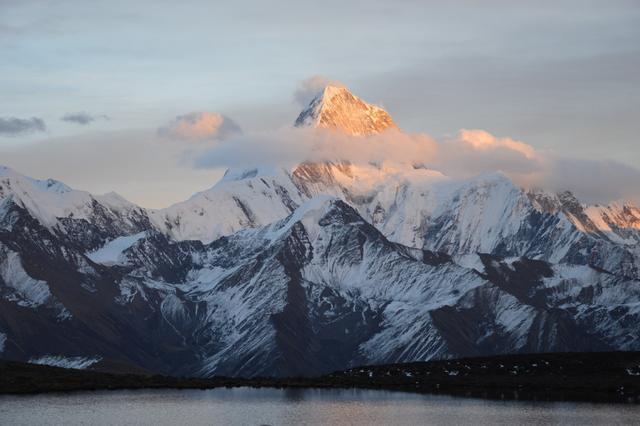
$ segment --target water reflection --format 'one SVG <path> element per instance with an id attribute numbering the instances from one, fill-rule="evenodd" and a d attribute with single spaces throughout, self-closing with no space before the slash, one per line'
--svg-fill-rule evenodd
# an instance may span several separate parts
<path id="1" fill-rule="evenodd" d="M 540 425 L 552 424 L 567 425 L 636 424 L 640 416 L 640 405 L 630 405 L 503 402 L 395 392 L 362 390 L 272 389 L 233 388 L 208 390 L 160 390 L 93 392 L 28 396 L 0 396 L 0 424 L 23 425 L 53 424 L 76 425 L 90 424 L 101 425 L 123 424 L 150 425 L 271 425 L 360 425 L 383 424 L 406 425 L 431 424 L 472 424 L 476 426 L 499 424 Z"/>

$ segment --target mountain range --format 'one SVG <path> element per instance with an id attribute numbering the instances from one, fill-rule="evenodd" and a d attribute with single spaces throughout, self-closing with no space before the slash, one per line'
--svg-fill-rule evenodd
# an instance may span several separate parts
<path id="1" fill-rule="evenodd" d="M 0 166 L 0 358 L 79 368 L 108 365 L 173 375 L 288 376 L 315 375 L 362 365 L 513 353 L 618 350 L 640 350 L 640 208 L 627 202 L 587 206 L 569 192 L 557 193 L 521 188 L 500 172 L 457 180 L 419 165 L 393 162 L 358 164 L 336 158 L 332 161 L 304 162 L 288 167 L 262 166 L 228 171 L 214 186 L 166 209 L 154 210 L 139 207 L 114 193 L 99 196 L 70 188 L 57 180 L 37 180 Z M 344 87 L 327 86 L 298 117 L 294 126 L 316 128 L 357 137 L 400 130 L 387 112 L 356 97 Z"/>

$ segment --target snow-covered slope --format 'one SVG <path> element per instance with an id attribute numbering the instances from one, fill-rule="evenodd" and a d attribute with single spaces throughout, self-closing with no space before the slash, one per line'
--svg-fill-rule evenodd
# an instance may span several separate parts
<path id="1" fill-rule="evenodd" d="M 64 359 L 114 359 L 165 373 L 177 374 L 284 375 L 315 374 L 362 364 L 411 361 L 492 353 L 608 349 L 639 349 L 640 341 L 635 325 L 640 317 L 640 292 L 633 281 L 588 267 L 485 255 L 464 255 L 457 259 L 442 253 L 410 248 L 390 241 L 343 200 L 319 195 L 302 204 L 288 216 L 269 225 L 241 230 L 207 245 L 167 240 L 157 233 L 144 236 L 118 253 L 118 264 L 92 268 L 82 267 L 82 255 L 62 243 L 59 254 L 50 254 L 40 245 L 21 245 L 25 273 L 46 284 L 69 313 L 67 320 L 47 314 L 45 308 L 36 316 L 25 316 L 25 308 L 10 298 L 0 298 L 0 327 L 7 336 L 4 356 L 22 359 L 39 359 L 53 354 Z M 11 238 L 0 233 L 1 244 L 11 244 Z M 53 265 L 68 271 L 58 276 Z"/>
<path id="2" fill-rule="evenodd" d="M 90 248 L 94 248 L 106 240 L 150 228 L 150 224 L 145 210 L 129 202 L 114 192 L 104 195 L 93 195 L 84 191 L 74 190 L 61 182 L 52 179 L 38 180 L 22 175 L 7 167 L 0 166 L 0 204 L 6 210 L 11 203 L 25 209 L 44 226 L 72 240 L 77 244 Z"/>
<path id="3" fill-rule="evenodd" d="M 11 197 L 13 201 L 30 211 L 33 215 L 45 225 L 51 227 L 58 225 L 60 218 L 90 219 L 94 211 L 93 204 L 97 202 L 114 211 L 128 211 L 138 208 L 114 192 L 99 196 L 95 196 L 87 192 L 74 190 L 63 183 L 52 179 L 38 180 L 22 175 L 4 166 L 0 166 L 0 199 Z"/>
<path id="4" fill-rule="evenodd" d="M 124 259 L 124 251 L 128 249 L 148 234 L 144 231 L 133 235 L 118 237 L 108 242 L 102 247 L 87 254 L 87 257 L 93 261 L 93 262 L 108 265 L 122 263 Z"/>
<path id="5" fill-rule="evenodd" d="M 571 194 L 551 194 L 525 191 L 500 173 L 487 174 L 464 180 L 451 179 L 436 171 L 401 164 L 359 165 L 342 162 L 302 163 L 291 170 L 281 169 L 259 174 L 250 170 L 227 179 L 187 201 L 151 214 L 155 225 L 178 240 L 195 239 L 208 242 L 248 227 L 257 227 L 281 219 L 307 200 L 318 195 L 328 195 L 343 199 L 391 240 L 409 246 L 460 255 L 478 253 L 491 253 L 503 256 L 524 256 L 556 262 L 569 262 L 593 265 L 609 271 L 640 278 L 638 247 L 640 239 L 636 217 L 638 210 L 630 205 L 605 207 L 581 205 Z"/>
<path id="6" fill-rule="evenodd" d="M 539 191 L 532 191 L 528 194 L 538 209 L 550 213 L 562 212 L 580 231 L 597 235 L 606 238 L 615 243 L 632 246 L 640 242 L 640 209 L 629 202 L 614 202 L 609 205 L 584 205 L 569 192 L 557 194 L 550 194 Z"/>
<path id="7" fill-rule="evenodd" d="M 196 194 L 188 200 L 161 210 L 150 212 L 151 219 L 157 228 L 179 240 L 188 240 L 193 239 L 208 242 L 245 228 L 263 225 L 280 219 L 291 213 L 304 199 L 288 177 L 286 170 L 280 169 L 272 170 L 269 175 L 258 174 L 258 169 L 246 171 L 236 178 L 226 177 L 210 189 Z"/>

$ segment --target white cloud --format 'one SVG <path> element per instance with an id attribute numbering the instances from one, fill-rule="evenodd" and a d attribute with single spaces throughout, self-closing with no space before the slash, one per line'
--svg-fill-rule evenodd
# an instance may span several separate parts
<path id="1" fill-rule="evenodd" d="M 614 160 L 589 160 L 566 158 L 558 156 L 552 152 L 537 151 L 532 145 L 506 137 L 497 137 L 483 130 L 461 130 L 456 138 L 439 142 L 438 156 L 432 163 L 434 167 L 452 176 L 467 177 L 490 171 L 502 171 L 516 183 L 526 188 L 537 188 L 554 192 L 572 191 L 583 203 L 607 203 L 615 200 L 626 199 L 640 203 L 640 170 Z"/>
<path id="2" fill-rule="evenodd" d="M 295 102 L 302 107 L 306 107 L 318 93 L 322 91 L 327 85 L 331 85 L 339 87 L 344 87 L 344 84 L 338 81 L 329 79 L 326 77 L 319 75 L 315 75 L 299 82 L 293 96 Z"/>
<path id="3" fill-rule="evenodd" d="M 162 137 L 175 140 L 194 142 L 211 141 L 222 141 L 230 136 L 241 132 L 240 128 L 235 122 L 221 114 L 213 112 L 193 112 L 187 114 L 178 116 L 169 124 L 158 129 L 158 134 Z"/>
<path id="4" fill-rule="evenodd" d="M 365 163 L 389 161 L 414 163 L 417 159 L 431 158 L 436 154 L 437 144 L 430 136 L 419 134 L 408 134 L 392 129 L 380 134 L 363 137 L 351 136 L 328 129 L 322 129 L 287 127 L 276 131 L 247 134 L 232 138 L 203 153 L 196 158 L 196 167 L 250 167 L 257 164 L 282 165 L 290 165 L 306 161 L 347 160 L 356 163 Z"/>
<path id="5" fill-rule="evenodd" d="M 584 203 L 601 203 L 605 204 L 612 201 L 626 199 L 640 204 L 640 170 L 631 166 L 612 160 L 584 160 L 564 158 L 557 158 L 549 157 L 542 172 L 531 175 L 529 180 L 522 183 L 526 185 L 537 187 L 556 192 L 571 191 Z"/>
<path id="6" fill-rule="evenodd" d="M 585 203 L 602 203 L 622 199 L 640 202 L 640 171 L 631 166 L 608 160 L 585 160 L 562 158 L 548 152 L 542 152 L 525 143 L 511 138 L 497 137 L 481 130 L 461 131 L 456 137 L 437 140 L 425 134 L 408 134 L 393 130 L 366 137 L 353 137 L 325 129 L 295 128 L 286 127 L 275 131 L 243 134 L 237 133 L 213 145 L 205 143 L 179 144 L 159 139 L 153 131 L 96 132 L 70 137 L 53 139 L 17 146 L 0 146 L 0 155 L 3 163 L 25 174 L 39 178 L 53 177 L 75 187 L 97 193 L 115 190 L 133 201 L 148 207 L 161 207 L 187 198 L 195 192 L 212 186 L 227 167 L 250 167 L 258 165 L 292 165 L 306 160 L 313 161 L 340 159 L 356 163 L 389 162 L 421 163 L 455 178 L 464 178 L 491 171 L 502 171 L 519 185 L 559 192 L 569 190 Z"/>
<path id="7" fill-rule="evenodd" d="M 93 131 L 70 137 L 51 138 L 38 142 L 9 146 L 0 144 L 0 164 L 8 166 L 23 174 L 40 179 L 53 178 L 60 180 L 72 187 L 100 194 L 115 191 L 126 198 L 145 207 L 158 208 L 187 199 L 196 192 L 209 188 L 222 176 L 224 170 L 194 168 L 189 156 L 193 150 L 201 149 L 200 145 L 190 145 L 185 150 L 185 145 L 158 139 L 154 129 L 103 132 Z"/>
<path id="8" fill-rule="evenodd" d="M 213 148 L 193 154 L 197 168 L 248 167 L 256 165 L 279 165 L 286 166 L 305 161 L 344 160 L 359 163 L 400 162 L 425 165 L 455 178 L 468 178 L 486 172 L 501 171 L 511 178 L 514 182 L 526 188 L 540 188 L 556 192 L 570 190 L 585 203 L 604 203 L 624 198 L 640 202 L 640 170 L 614 161 L 592 161 L 561 158 L 550 152 L 542 152 L 523 142 L 507 137 L 497 137 L 483 130 L 461 130 L 457 136 L 439 141 L 425 134 L 408 134 L 394 130 L 366 137 L 354 137 L 324 129 L 300 128 L 283 128 L 276 131 L 248 134 L 227 140 Z"/>

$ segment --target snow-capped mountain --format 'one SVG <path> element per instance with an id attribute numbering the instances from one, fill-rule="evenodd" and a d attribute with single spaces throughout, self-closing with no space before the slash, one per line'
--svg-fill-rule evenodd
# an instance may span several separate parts
<path id="1" fill-rule="evenodd" d="M 143 231 L 151 227 L 146 211 L 113 192 L 105 195 L 93 195 L 84 191 L 74 190 L 61 182 L 52 179 L 38 180 L 22 175 L 7 167 L 0 166 L 0 211 L 10 208 L 13 204 L 24 209 L 41 224 L 64 239 L 86 249 L 98 247 L 108 240 L 120 235 Z"/>
<path id="2" fill-rule="evenodd" d="M 591 206 L 583 205 L 569 193 L 557 195 L 523 190 L 499 172 L 462 180 L 450 179 L 438 172 L 419 168 L 394 166 L 356 165 L 342 162 L 302 163 L 292 170 L 279 169 L 267 171 L 256 169 L 224 179 L 212 188 L 196 195 L 189 200 L 152 214 L 151 218 L 158 228 L 178 240 L 193 239 L 209 242 L 247 227 L 261 226 L 283 218 L 304 202 L 319 195 L 329 195 L 340 198 L 358 210 L 361 215 L 393 241 L 409 246 L 452 254 L 489 253 L 507 257 L 520 256 L 553 262 L 569 262 L 588 265 L 640 279 L 638 243 L 640 236 L 639 209 L 631 205 Z"/>
<path id="3" fill-rule="evenodd" d="M 388 129 L 397 129 L 396 125 L 388 113 L 380 107 L 366 103 L 351 93 L 344 87 L 329 85 L 313 99 L 307 108 L 303 110 L 295 122 L 295 126 L 309 126 L 332 129 L 354 136 L 363 136 L 382 132 Z"/>
<path id="4" fill-rule="evenodd" d="M 321 373 L 363 364 L 412 361 L 449 357 L 540 351 L 639 350 L 640 288 L 640 209 L 626 202 L 602 206 L 586 206 L 569 193 L 556 194 L 521 189 L 500 172 L 458 181 L 433 170 L 400 163 L 356 164 L 338 160 L 319 163 L 302 163 L 290 168 L 266 167 L 230 171 L 213 187 L 164 210 L 144 210 L 114 194 L 96 196 L 69 188 L 58 181 L 32 179 L 6 168 L 0 168 L 0 357 L 38 362 L 50 360 L 67 365 L 131 366 L 155 372 L 191 375 L 300 375 Z M 330 128 L 353 135 L 365 135 L 396 127 L 387 113 L 358 99 L 343 88 L 329 87 L 316 97 L 295 124 Z"/>

